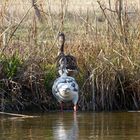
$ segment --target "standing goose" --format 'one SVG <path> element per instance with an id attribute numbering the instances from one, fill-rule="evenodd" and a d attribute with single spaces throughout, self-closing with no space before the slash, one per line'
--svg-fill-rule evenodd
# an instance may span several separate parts
<path id="1" fill-rule="evenodd" d="M 58 50 L 59 48 L 57 59 L 56 57 L 57 64 L 57 68 L 60 76 L 61 74 L 62 76 L 63 72 L 62 70 L 65 70 L 60 68 L 63 60 L 64 61 L 66 61 L 62 63 L 65 63 L 67 71 L 67 75 L 70 76 L 75 76 L 78 72 L 78 68 L 77 64 L 76 59 L 75 57 L 69 54 L 67 55 L 64 54 L 64 49 L 65 37 L 64 33 L 59 33 L 58 36 Z"/>
<path id="2" fill-rule="evenodd" d="M 62 102 L 72 101 L 74 105 L 73 109 L 75 110 L 73 111 L 77 111 L 77 107 L 76 107 L 78 100 L 79 96 L 78 95 L 79 88 L 77 83 L 73 77 L 67 75 L 66 63 L 65 58 L 65 56 L 63 59 L 63 57 L 59 60 L 60 62 L 60 71 L 63 72 L 59 75 L 61 76 L 59 77 L 55 80 L 52 88 L 52 92 L 53 94 L 61 105 L 61 112 L 63 109 Z"/>

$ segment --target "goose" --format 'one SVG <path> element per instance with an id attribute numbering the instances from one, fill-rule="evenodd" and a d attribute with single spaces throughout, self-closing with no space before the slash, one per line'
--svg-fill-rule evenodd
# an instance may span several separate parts
<path id="1" fill-rule="evenodd" d="M 63 110 L 62 102 L 73 101 L 71 102 L 75 105 L 74 106 L 73 108 L 75 113 L 77 110 L 77 104 L 79 96 L 78 97 L 79 88 L 77 83 L 74 77 L 69 76 L 67 75 L 68 71 L 67 72 L 66 66 L 64 62 L 66 62 L 64 58 L 61 58 L 60 61 L 61 63 L 60 68 L 61 72 L 63 72 L 54 82 L 53 86 L 52 87 L 52 92 L 54 96 L 60 104 L 61 106 L 61 111 L 63 111 Z"/>
<path id="2" fill-rule="evenodd" d="M 65 55 L 67 54 L 64 54 L 64 50 L 65 36 L 63 32 L 60 32 L 58 35 L 58 49 L 59 49 L 57 58 L 56 59 L 57 63 L 57 67 L 59 75 L 62 75 L 63 73 L 62 69 L 63 70 L 64 69 L 59 68 L 62 66 L 60 66 L 61 64 L 60 60 L 63 61 L 65 61 L 66 65 L 67 73 L 68 76 L 74 76 L 78 73 L 78 69 L 77 62 L 75 57 L 69 54 Z"/>

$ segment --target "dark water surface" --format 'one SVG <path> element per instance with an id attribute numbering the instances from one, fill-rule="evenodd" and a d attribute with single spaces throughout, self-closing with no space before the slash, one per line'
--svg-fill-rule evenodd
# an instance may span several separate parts
<path id="1" fill-rule="evenodd" d="M 65 113 L 58 112 L 54 112 L 52 113 L 38 114 L 34 114 L 39 117 L 29 118 L 25 118 L 4 116 L 0 115 L 0 140 L 140 140 L 140 113 L 138 112 L 128 112 L 106 113 L 83 113 L 79 112 L 75 114 L 72 112 L 63 112 Z"/>

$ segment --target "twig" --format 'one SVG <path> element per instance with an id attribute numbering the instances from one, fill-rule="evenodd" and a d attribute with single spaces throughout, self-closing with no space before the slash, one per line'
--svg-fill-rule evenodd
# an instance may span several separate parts
<path id="1" fill-rule="evenodd" d="M 43 20 L 41 16 L 41 14 L 39 9 L 36 4 L 37 3 L 36 0 L 32 0 L 32 6 L 34 7 L 35 13 L 39 21 L 42 22 Z"/>
<path id="2" fill-rule="evenodd" d="M 119 37 L 116 31 L 111 23 L 111 22 L 108 18 L 105 12 L 105 9 L 107 8 L 103 8 L 100 2 L 101 1 L 97 1 L 98 5 L 99 3 L 100 8 L 102 11 L 104 15 L 104 16 L 108 22 L 108 23 L 110 26 L 112 30 L 118 38 L 119 38 Z"/>
<path id="3" fill-rule="evenodd" d="M 11 113 L 5 112 L 0 112 L 0 114 L 13 116 L 26 118 L 31 118 L 36 117 L 38 116 L 33 116 L 20 114 Z"/>
<path id="4" fill-rule="evenodd" d="M 95 28 L 94 26 L 89 24 L 83 17 L 78 14 L 78 12 L 76 12 L 77 16 L 84 22 L 85 22 L 94 32 Z"/>
<path id="5" fill-rule="evenodd" d="M 8 45 L 12 38 L 14 34 L 23 21 L 30 11 L 34 6 L 33 4 L 28 10 L 24 16 L 22 18 L 14 30 L 11 34 L 8 41 L 6 46 L 4 46 L 4 49 L 3 47 L 1 54 L 5 49 L 7 45 Z M 34 3 L 35 4 L 38 2 Z"/>
<path id="6" fill-rule="evenodd" d="M 0 34 L 0 39 L 12 26 L 12 25 L 8 27 Z"/>

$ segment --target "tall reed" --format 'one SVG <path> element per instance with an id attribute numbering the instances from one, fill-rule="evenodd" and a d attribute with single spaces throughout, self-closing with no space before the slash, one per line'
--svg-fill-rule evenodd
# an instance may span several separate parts
<path id="1" fill-rule="evenodd" d="M 81 8 L 71 11 L 71 1 L 56 1 L 56 6 L 50 1 L 37 1 L 31 0 L 32 4 L 27 2 L 23 3 L 13 2 L 9 0 L 1 3 L 0 34 L 0 104 L 0 110 L 15 110 L 19 111 L 24 110 L 29 110 L 35 108 L 42 110 L 58 109 L 58 105 L 51 93 L 51 87 L 54 80 L 57 76 L 57 72 L 55 68 L 55 60 L 57 53 L 57 35 L 59 31 L 63 31 L 66 35 L 66 44 L 65 49 L 66 53 L 70 53 L 76 56 L 79 68 L 79 73 L 76 78 L 80 87 L 80 98 L 78 104 L 81 110 L 117 110 L 140 109 L 140 101 L 139 91 L 140 90 L 139 81 L 140 76 L 139 63 L 140 43 L 139 38 L 140 36 L 139 31 L 140 27 L 139 20 L 139 9 L 130 7 L 127 3 L 121 0 L 116 0 L 116 2 L 109 1 L 105 3 L 99 1 L 90 4 L 90 8 L 81 5 Z M 23 10 L 17 10 L 16 6 L 20 6 Z M 91 4 L 96 4 L 97 8 L 96 8 Z"/>

